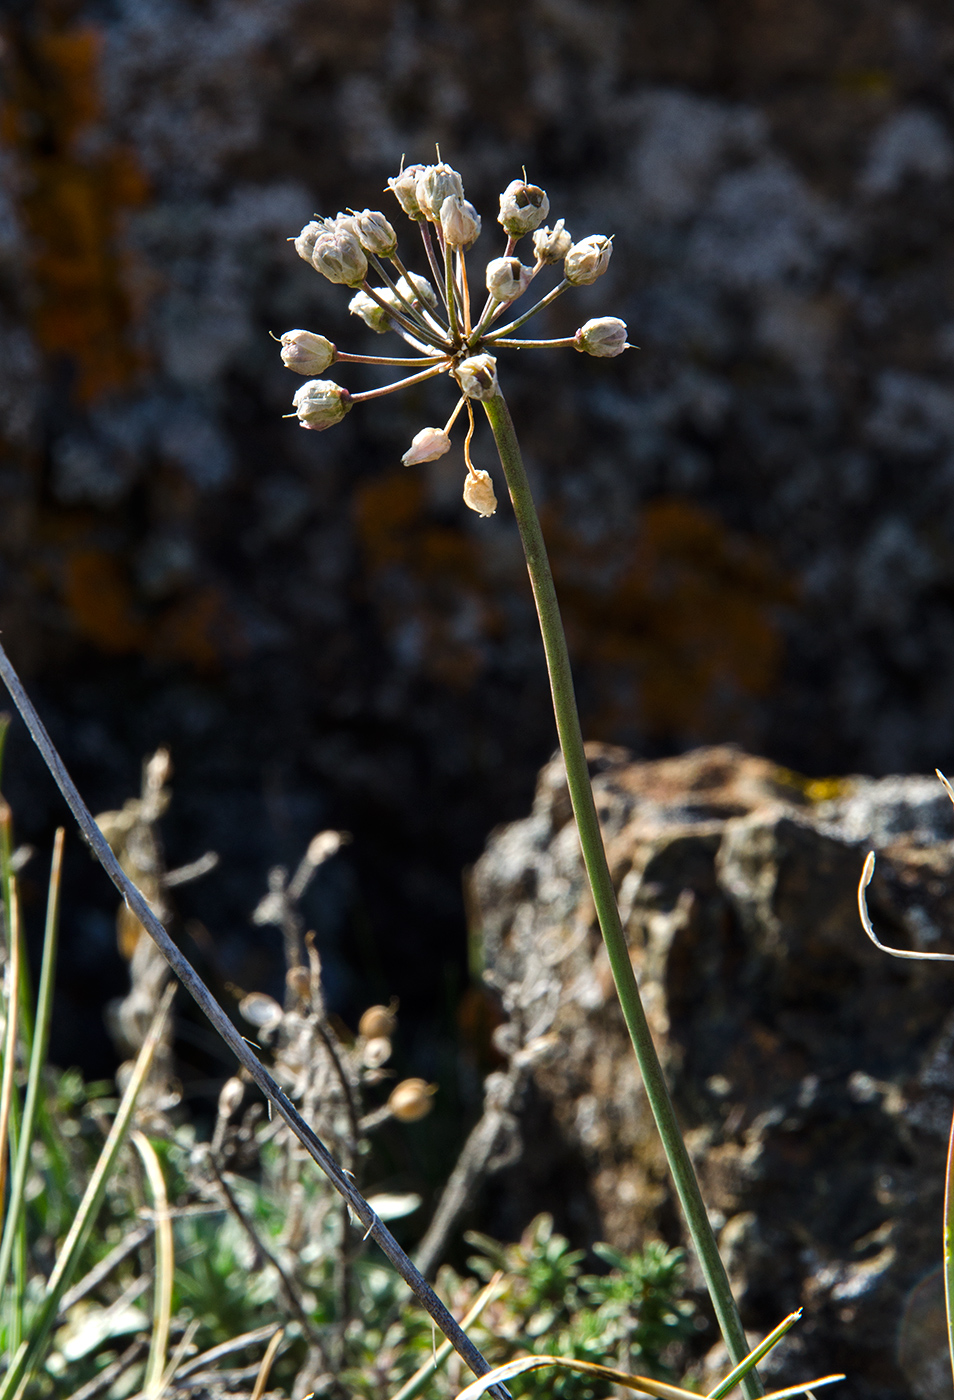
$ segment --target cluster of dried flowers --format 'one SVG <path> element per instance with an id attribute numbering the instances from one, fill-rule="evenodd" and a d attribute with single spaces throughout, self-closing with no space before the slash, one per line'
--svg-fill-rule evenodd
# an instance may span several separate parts
<path id="1" fill-rule="evenodd" d="M 415 372 L 389 385 L 354 395 L 332 380 L 311 377 L 294 396 L 295 415 L 303 427 L 321 430 L 338 423 L 354 405 L 446 372 L 455 380 L 461 395 L 444 428 L 426 427 L 416 434 L 402 460 L 407 466 L 435 460 L 451 449 L 450 432 L 462 409 L 467 408 L 465 504 L 482 516 L 492 515 L 497 505 L 490 474 L 473 466 L 468 448 L 473 430 L 472 400 L 489 400 L 499 393 L 494 350 L 568 346 L 597 357 L 613 357 L 628 348 L 626 324 L 615 316 L 589 320 L 572 337 L 550 340 L 514 339 L 526 322 L 571 286 L 589 285 L 606 271 L 612 251 L 611 238 L 595 233 L 575 243 L 561 220 L 548 228 L 549 199 L 543 189 L 515 179 L 501 195 L 498 220 L 508 238 L 503 255 L 490 260 L 485 270 L 486 300 L 478 316 L 473 314 L 466 256 L 480 233 L 481 217 L 465 198 L 461 176 L 446 163 L 409 166 L 387 182 L 405 214 L 418 225 L 433 281 L 408 270 L 399 255 L 395 230 L 382 213 L 369 210 L 310 221 L 293 242 L 300 256 L 330 281 L 356 289 L 349 309 L 378 334 L 394 331 L 418 353 L 412 358 L 345 354 L 323 336 L 299 328 L 281 335 L 283 364 L 301 375 L 321 375 L 334 361 L 413 367 Z M 526 312 L 501 324 L 512 305 L 525 293 L 543 267 L 563 263 L 563 280 Z M 520 238 L 532 233 L 534 263 L 525 266 L 514 253 Z M 372 268 L 382 285 L 370 285 Z"/>

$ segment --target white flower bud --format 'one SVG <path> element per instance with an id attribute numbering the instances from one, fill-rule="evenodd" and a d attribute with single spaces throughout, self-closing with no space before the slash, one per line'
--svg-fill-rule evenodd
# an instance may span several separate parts
<path id="1" fill-rule="evenodd" d="M 527 184 L 524 180 L 514 180 L 500 196 L 500 210 L 498 221 L 510 236 L 519 237 L 538 228 L 543 222 L 549 211 L 549 200 L 543 188 Z"/>
<path id="2" fill-rule="evenodd" d="M 575 347 L 578 351 L 602 358 L 617 356 L 630 347 L 627 341 L 627 328 L 625 322 L 614 316 L 588 320 L 576 333 L 574 339 Z"/>
<path id="3" fill-rule="evenodd" d="M 481 220 L 473 205 L 460 196 L 452 195 L 446 198 L 441 208 L 440 221 L 446 243 L 453 248 L 468 249 L 476 240 L 481 230 Z"/>
<path id="4" fill-rule="evenodd" d="M 499 391 L 496 372 L 496 359 L 488 354 L 478 354 L 462 361 L 457 367 L 456 377 L 464 395 L 469 398 L 484 400 L 495 397 Z"/>
<path id="5" fill-rule="evenodd" d="M 322 219 L 311 221 L 304 227 L 299 235 L 295 238 L 294 243 L 296 250 L 301 258 L 307 262 L 311 262 L 314 248 L 318 238 L 329 229 L 329 221 Z"/>
<path id="6" fill-rule="evenodd" d="M 365 210 L 353 216 L 353 224 L 363 251 L 381 258 L 390 258 L 397 249 L 397 236 L 393 227 L 381 212 Z"/>
<path id="7" fill-rule="evenodd" d="M 384 334 L 393 328 L 393 321 L 384 308 L 367 293 L 362 290 L 357 292 L 349 303 L 349 312 L 361 318 L 369 328 L 379 334 Z M 390 304 L 398 305 L 397 299 L 389 289 L 375 288 L 379 296 Z"/>
<path id="8" fill-rule="evenodd" d="M 461 176 L 446 163 L 440 163 L 421 167 L 416 179 L 416 195 L 421 212 L 430 222 L 439 223 L 444 202 L 450 196 L 456 195 L 463 198 L 463 186 Z"/>
<path id="9" fill-rule="evenodd" d="M 481 469 L 477 469 L 471 474 L 469 473 L 465 479 L 463 491 L 463 499 L 468 508 L 483 517 L 493 516 L 498 506 L 490 474 Z"/>
<path id="10" fill-rule="evenodd" d="M 572 245 L 572 236 L 565 228 L 563 219 L 559 219 L 552 231 L 546 226 L 537 230 L 533 236 L 533 246 L 537 260 L 544 264 L 553 264 L 564 260 Z"/>
<path id="11" fill-rule="evenodd" d="M 522 265 L 517 257 L 512 256 L 493 259 L 489 262 L 486 269 L 486 285 L 489 293 L 497 302 L 509 302 L 521 296 L 530 281 L 532 270 Z"/>
<path id="12" fill-rule="evenodd" d="M 366 1040 L 362 1048 L 361 1057 L 364 1064 L 371 1069 L 378 1069 L 391 1057 L 392 1047 L 390 1039 L 385 1036 L 378 1036 Z"/>
<path id="13" fill-rule="evenodd" d="M 360 243 L 352 219 L 339 215 L 332 227 L 321 233 L 315 241 L 310 261 L 315 268 L 333 283 L 356 287 L 367 277 L 367 259 Z"/>
<path id="14" fill-rule="evenodd" d="M 590 285 L 607 270 L 612 251 L 612 241 L 604 235 L 590 235 L 571 246 L 566 255 L 564 266 L 564 277 L 573 285 Z"/>
<path id="15" fill-rule="evenodd" d="M 401 276 L 396 283 L 397 289 L 409 301 L 413 304 L 423 303 L 435 311 L 438 306 L 438 298 L 432 285 L 427 278 L 422 275 L 410 272 L 407 277 Z"/>
<path id="16" fill-rule="evenodd" d="M 404 168 L 398 176 L 389 178 L 387 182 L 388 186 L 397 199 L 404 213 L 414 221 L 420 221 L 425 217 L 419 205 L 417 194 L 417 178 L 425 168 L 421 163 Z"/>
<path id="17" fill-rule="evenodd" d="M 406 467 L 436 460 L 450 451 L 451 443 L 449 435 L 441 429 L 426 427 L 418 432 L 412 440 L 412 444 L 402 458 L 402 462 Z"/>
<path id="18" fill-rule="evenodd" d="M 337 357 L 336 347 L 323 336 L 300 329 L 284 332 L 281 338 L 281 356 L 284 366 L 300 374 L 310 376 L 322 374 Z"/>
<path id="19" fill-rule="evenodd" d="M 349 391 L 330 380 L 314 379 L 303 384 L 295 394 L 293 404 L 302 427 L 321 431 L 340 422 L 351 407 Z"/>

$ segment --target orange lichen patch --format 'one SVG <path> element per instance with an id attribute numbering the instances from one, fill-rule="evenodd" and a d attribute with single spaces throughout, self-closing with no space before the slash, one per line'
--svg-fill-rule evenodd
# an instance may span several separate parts
<path id="1" fill-rule="evenodd" d="M 217 668 L 221 662 L 222 646 L 225 632 L 229 630 L 224 597 L 220 589 L 209 585 L 187 595 L 164 610 L 159 619 L 149 648 L 150 654 L 161 660 L 185 661 L 201 672 L 208 672 Z"/>
<path id="2" fill-rule="evenodd" d="M 659 499 L 646 507 L 634 534 L 589 545 L 558 522 L 547 522 L 554 569 L 574 659 L 588 670 L 596 705 L 588 717 L 587 732 L 598 737 L 617 734 L 639 721 L 655 734 L 709 736 L 738 715 L 746 700 L 767 694 L 777 674 L 783 644 L 773 612 L 779 604 L 792 601 L 792 592 L 760 546 L 731 534 L 715 517 L 691 502 Z M 621 568 L 608 572 L 606 561 L 623 560 Z"/>
<path id="3" fill-rule="evenodd" d="M 144 621 L 136 611 L 129 582 L 122 565 L 115 555 L 93 549 L 77 551 L 68 556 L 66 564 L 65 600 L 78 632 L 109 654 L 120 655 L 142 650 L 147 634 Z"/>
<path id="4" fill-rule="evenodd" d="M 30 27 L 9 22 L 0 33 L 5 43 L 6 98 L 0 110 L 0 139 L 16 152 L 23 177 L 19 203 L 31 254 L 33 327 L 38 343 L 49 355 L 66 357 L 76 370 L 75 395 L 80 402 L 91 402 L 133 380 L 143 362 L 130 334 L 136 313 L 127 285 L 128 264 L 119 244 L 125 212 L 145 202 L 148 187 L 129 149 L 116 145 L 84 149 L 83 140 L 94 130 L 101 111 L 98 80 L 102 36 L 92 27 L 72 27 L 59 19 L 52 0 L 48 0 Z"/>

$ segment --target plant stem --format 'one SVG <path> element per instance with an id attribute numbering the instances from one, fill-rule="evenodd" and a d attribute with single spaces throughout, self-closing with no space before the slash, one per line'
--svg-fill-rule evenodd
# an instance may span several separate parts
<path id="1" fill-rule="evenodd" d="M 741 1364 L 749 1350 L 729 1282 L 713 1233 L 695 1173 L 683 1139 L 663 1072 L 650 1032 L 625 938 L 603 844 L 588 771 L 565 636 L 544 539 L 511 418 L 504 398 L 499 394 L 483 404 L 494 435 L 522 541 L 541 630 L 551 688 L 556 725 L 585 866 L 619 999 L 647 1094 L 722 1334 L 733 1366 Z M 746 1400 L 756 1400 L 765 1393 L 754 1368 L 741 1381 Z"/>

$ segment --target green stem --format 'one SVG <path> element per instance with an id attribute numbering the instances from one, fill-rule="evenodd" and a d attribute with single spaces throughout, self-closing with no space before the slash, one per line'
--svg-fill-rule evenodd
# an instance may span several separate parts
<path id="1" fill-rule="evenodd" d="M 954 1372 L 954 1119 L 952 1121 L 945 1178 L 943 1236 L 943 1260 L 945 1291 L 945 1301 L 949 1348 L 953 1374 Z"/>
<path id="2" fill-rule="evenodd" d="M 692 1165 L 675 1114 L 669 1091 L 647 1022 L 625 938 L 600 831 L 584 749 L 564 631 L 545 544 L 510 413 L 501 394 L 483 403 L 493 432 L 521 536 L 544 645 L 558 735 L 566 769 L 568 789 L 578 829 L 583 858 L 622 1010 L 681 1204 L 732 1365 L 742 1364 L 749 1351 L 737 1308 Z M 765 1393 L 755 1369 L 741 1380 L 746 1400 L 756 1400 Z"/>

